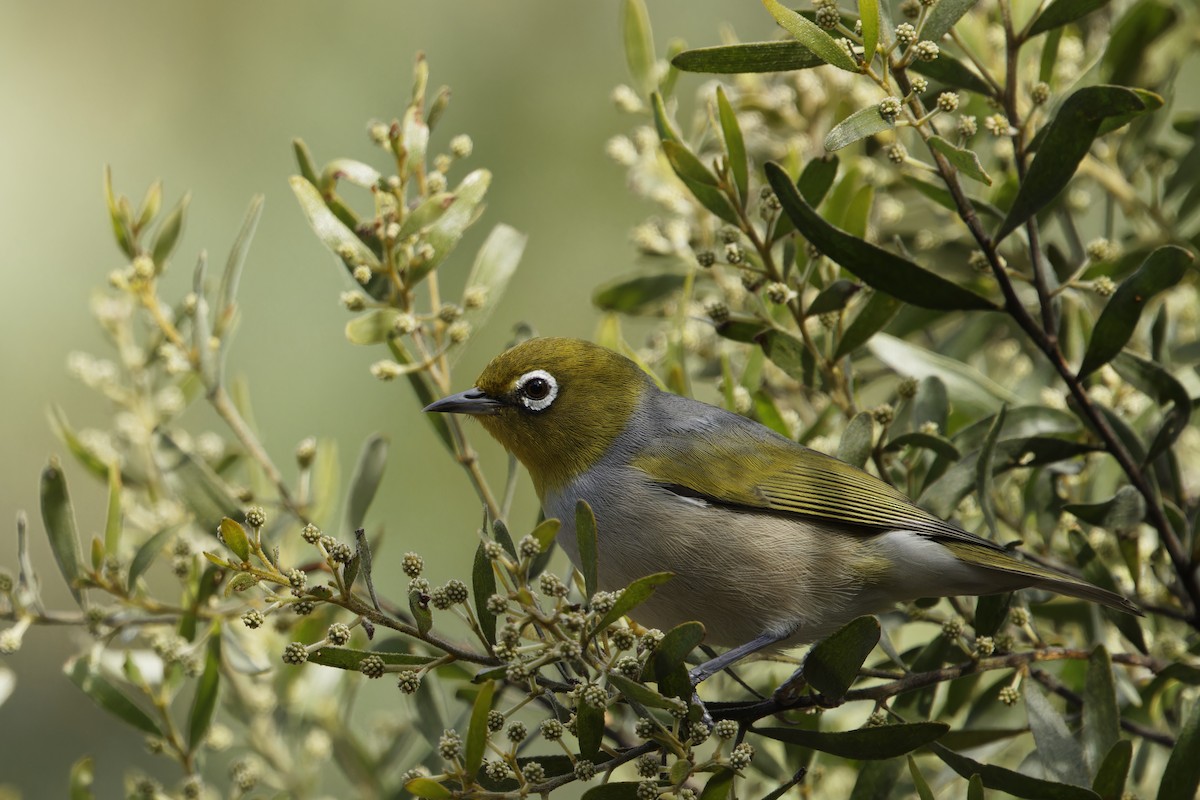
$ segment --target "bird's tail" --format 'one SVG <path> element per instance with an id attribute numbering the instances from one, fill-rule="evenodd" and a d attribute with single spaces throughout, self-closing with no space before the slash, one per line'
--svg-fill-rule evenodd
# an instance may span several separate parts
<path id="1" fill-rule="evenodd" d="M 1101 604 L 1119 611 L 1144 617 L 1142 610 L 1135 604 L 1121 595 L 1065 573 L 1043 566 L 1018 559 L 1008 553 L 965 543 L 965 542 L 940 542 L 960 560 L 969 564 L 1013 575 L 1021 576 L 1028 579 L 1028 585 Z"/>

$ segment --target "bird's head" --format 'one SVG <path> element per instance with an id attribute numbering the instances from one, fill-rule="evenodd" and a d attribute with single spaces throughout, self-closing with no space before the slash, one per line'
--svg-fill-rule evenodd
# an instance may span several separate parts
<path id="1" fill-rule="evenodd" d="M 522 462 L 533 478 L 539 497 L 566 484 L 596 463 L 627 426 L 645 392 L 655 389 L 651 380 L 634 362 L 605 348 L 582 340 L 563 338 L 536 338 L 522 343 L 497 356 L 485 368 L 473 388 L 431 403 L 424 411 L 460 413 L 476 416 L 487 431 Z"/>

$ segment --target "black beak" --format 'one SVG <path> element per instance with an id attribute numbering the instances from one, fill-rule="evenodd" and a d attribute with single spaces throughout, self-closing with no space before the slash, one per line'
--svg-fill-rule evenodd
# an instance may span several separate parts
<path id="1" fill-rule="evenodd" d="M 462 392 L 445 397 L 430 404 L 424 408 L 424 412 L 453 413 L 460 413 L 478 416 L 497 414 L 503 407 L 503 403 L 489 396 L 476 387 Z"/>

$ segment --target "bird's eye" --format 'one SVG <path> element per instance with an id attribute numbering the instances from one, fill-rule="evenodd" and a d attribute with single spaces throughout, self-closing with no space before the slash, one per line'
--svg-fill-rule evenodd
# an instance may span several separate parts
<path id="1" fill-rule="evenodd" d="M 532 411 L 541 411 L 547 409 L 556 398 L 558 391 L 558 385 L 554 377 L 544 370 L 535 370 L 522 376 L 517 383 L 517 392 L 524 407 Z"/>

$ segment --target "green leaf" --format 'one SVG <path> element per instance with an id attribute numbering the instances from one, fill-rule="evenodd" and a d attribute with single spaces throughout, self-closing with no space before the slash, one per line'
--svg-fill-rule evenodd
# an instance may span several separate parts
<path id="1" fill-rule="evenodd" d="M 976 4 L 977 0 L 940 0 L 933 7 L 921 29 L 921 38 L 937 43 L 946 35 L 962 16 L 963 16 Z"/>
<path id="2" fill-rule="evenodd" d="M 884 452 L 895 452 L 911 446 L 926 449 L 952 461 L 958 460 L 962 455 L 952 441 L 939 435 L 916 432 L 911 432 L 897 436 L 889 441 L 884 448 Z"/>
<path id="3" fill-rule="evenodd" d="M 1091 788 L 1104 800 L 1119 800 L 1123 797 L 1129 771 L 1132 761 L 1132 742 L 1128 740 L 1118 740 L 1113 745 L 1097 769 Z"/>
<path id="4" fill-rule="evenodd" d="M 872 353 L 881 361 L 899 373 L 921 379 L 937 377 L 943 384 L 949 397 L 958 409 L 979 413 L 995 412 L 1004 403 L 1017 403 L 1020 399 L 1010 391 L 967 364 L 887 334 L 879 334 L 872 338 L 868 346 Z M 946 420 L 935 420 L 943 430 Z"/>
<path id="5" fill-rule="evenodd" d="M 841 359 L 869 341 L 874 335 L 885 327 L 895 316 L 902 306 L 901 302 L 886 292 L 876 291 L 870 297 L 844 332 L 838 343 L 834 358 Z"/>
<path id="6" fill-rule="evenodd" d="M 1081 88 L 1067 98 L 1040 135 L 1040 145 L 1005 219 L 993 238 L 998 242 L 1051 202 L 1067 185 L 1098 134 L 1106 118 L 1146 111 L 1146 103 L 1136 92 L 1126 87 L 1100 85 Z"/>
<path id="7" fill-rule="evenodd" d="M 315 186 L 319 179 L 317 175 L 315 163 L 309 150 L 305 142 L 302 139 L 296 138 L 292 140 L 293 153 L 296 159 L 298 167 L 302 177 Z"/>
<path id="8" fill-rule="evenodd" d="M 1063 28 L 1055 28 L 1050 31 L 1045 40 L 1040 58 L 1039 73 L 1039 80 L 1047 83 L 1053 78 L 1054 70 L 1057 60 L 1059 47 L 1063 32 Z"/>
<path id="9" fill-rule="evenodd" d="M 136 589 L 136 584 L 139 577 L 144 574 L 177 531 L 177 527 L 168 527 L 156 533 L 141 545 L 138 549 L 130 563 L 127 579 L 127 586 L 131 591 Z"/>
<path id="10" fill-rule="evenodd" d="M 1089 374 L 1116 356 L 1131 338 L 1146 304 L 1158 294 L 1176 285 L 1192 265 L 1193 257 L 1190 252 L 1174 245 L 1167 245 L 1156 249 L 1147 257 L 1134 273 L 1122 282 L 1104 307 L 1093 329 L 1079 373 L 1081 378 Z"/>
<path id="11" fill-rule="evenodd" d="M 577 738 L 579 743 L 581 757 L 594 761 L 599 751 L 604 731 L 604 710 L 581 702 L 576 707 Z"/>
<path id="12" fill-rule="evenodd" d="M 725 94 L 723 87 L 717 86 L 717 99 L 718 113 L 730 169 L 734 177 L 742 208 L 746 207 L 748 200 L 749 172 L 747 156 L 743 137 L 737 117 Z"/>
<path id="13" fill-rule="evenodd" d="M 1011 592 L 980 596 L 976 602 L 976 609 L 973 626 L 978 636 L 995 636 L 1006 621 L 1013 596 Z"/>
<path id="14" fill-rule="evenodd" d="M 410 268 L 408 280 L 411 285 L 421 280 L 442 263 L 462 238 L 466 230 L 474 221 L 488 189 L 492 177 L 489 171 L 481 169 L 469 173 L 454 190 L 455 202 L 435 221 L 429 227 L 424 239 L 434 248 L 434 255 L 421 265 Z"/>
<path id="15" fill-rule="evenodd" d="M 418 234 L 422 229 L 427 227 L 438 221 L 457 200 L 457 196 L 449 192 L 434 193 L 405 216 L 395 239 L 402 241 L 410 236 Z"/>
<path id="16" fill-rule="evenodd" d="M 642 0 L 624 0 L 622 12 L 622 25 L 624 48 L 627 62 L 634 84 L 643 96 L 647 95 L 654 89 L 656 82 L 656 73 L 655 52 L 650 21 L 646 6 Z"/>
<path id="17" fill-rule="evenodd" d="M 827 134 L 824 141 L 825 150 L 832 152 L 841 149 L 852 143 L 884 131 L 895 129 L 895 120 L 884 117 L 876 104 L 854 112 L 833 127 Z"/>
<path id="18" fill-rule="evenodd" d="M 906 184 L 924 196 L 946 209 L 957 213 L 957 205 L 952 195 L 944 186 L 928 182 L 913 175 L 904 175 L 903 179 Z M 1004 219 L 1004 213 L 990 203 L 975 197 L 967 197 L 977 212 L 999 220 Z"/>
<path id="19" fill-rule="evenodd" d="M 826 155 L 811 160 L 806 164 L 797 182 L 797 188 L 805 201 L 815 208 L 821 203 L 836 178 L 840 159 L 833 155 Z"/>
<path id="20" fill-rule="evenodd" d="M 593 304 L 601 310 L 629 314 L 636 314 L 648 311 L 656 311 L 660 309 L 664 299 L 671 296 L 682 288 L 687 278 L 681 273 L 660 273 L 658 274 L 641 274 L 630 277 L 621 278 L 598 287 L 593 294 Z"/>
<path id="21" fill-rule="evenodd" d="M 1028 27 L 1025 38 L 1029 38 L 1076 21 L 1109 4 L 1110 0 L 1053 0 L 1037 17 Z"/>
<path id="22" fill-rule="evenodd" d="M 699 800 L 726 800 L 729 796 L 733 781 L 736 774 L 733 770 L 727 767 L 720 767 L 709 779 L 701 792 Z"/>
<path id="23" fill-rule="evenodd" d="M 944 155 L 951 164 L 961 173 L 975 180 L 990 186 L 992 181 L 980 162 L 978 156 L 973 150 L 957 147 L 948 141 L 939 136 L 932 136 L 927 140 L 930 147 Z"/>
<path id="24" fill-rule="evenodd" d="M 103 187 L 114 236 L 119 247 L 126 256 L 131 259 L 138 255 L 130 228 L 133 221 L 123 207 L 112 189 L 111 167 L 106 165 L 104 171 Z"/>
<path id="25" fill-rule="evenodd" d="M 149 735 L 165 738 L 162 731 L 154 720 L 128 697 L 97 671 L 91 668 L 86 659 L 79 658 L 67 663 L 64 669 L 67 677 L 101 708 L 117 717 L 127 724 Z"/>
<path id="26" fill-rule="evenodd" d="M 467 775 L 475 775 L 481 767 L 489 734 L 487 720 L 495 690 L 495 682 L 487 681 L 481 687 L 475 699 L 472 710 L 465 744 L 464 769 Z"/>
<path id="27" fill-rule="evenodd" d="M 64 473 L 57 459 L 53 458 L 42 472 L 40 494 L 42 517 L 54 558 L 75 601 L 81 606 L 86 606 L 86 600 L 78 583 L 81 576 L 80 549 L 75 515 L 69 494 Z"/>
<path id="28" fill-rule="evenodd" d="M 194 516 L 197 524 L 204 530 L 214 531 L 222 518 L 240 513 L 242 505 L 229 487 L 207 463 L 182 449 L 166 431 L 161 429 L 154 434 L 154 457 L 158 468 L 165 477 L 168 485 L 185 504 Z"/>
<path id="29" fill-rule="evenodd" d="M 494 644 L 496 640 L 496 616 L 487 607 L 488 600 L 496 591 L 497 587 L 495 575 L 491 560 L 486 555 L 483 542 L 479 543 L 475 554 L 472 575 L 472 588 L 476 613 L 482 633 L 488 643 Z"/>
<path id="30" fill-rule="evenodd" d="M 561 526 L 561 522 L 555 518 L 550 518 L 540 522 L 530 534 L 537 542 L 539 546 L 539 552 L 545 553 L 552 545 Z"/>
<path id="31" fill-rule="evenodd" d="M 416 622 L 419 634 L 423 636 L 428 633 L 432 626 L 432 613 L 427 602 L 421 602 L 421 592 L 417 590 L 411 590 L 409 593 L 409 609 Z"/>
<path id="32" fill-rule="evenodd" d="M 872 616 L 864 616 L 851 621 L 827 638 L 813 646 L 806 657 L 802 667 L 804 677 L 813 688 L 832 699 L 841 699 L 857 677 L 860 669 L 870 653 L 878 643 L 881 635 L 879 622 Z"/>
<path id="33" fill-rule="evenodd" d="M 1151 44 L 1174 27 L 1178 19 L 1178 12 L 1170 5 L 1160 0 L 1139 0 L 1114 25 L 1101 63 L 1108 80 L 1113 84 L 1128 85 L 1135 83 L 1147 54 L 1151 49 Z"/>
<path id="34" fill-rule="evenodd" d="M 949 730 L 949 726 L 939 722 L 916 722 L 860 729 L 843 732 L 830 732 L 789 728 L 751 728 L 752 732 L 769 738 L 846 758 L 861 760 L 874 760 L 894 758 L 931 744 Z"/>
<path id="35" fill-rule="evenodd" d="M 861 290 L 861 285 L 846 279 L 837 279 L 824 288 L 805 310 L 805 316 L 811 316 L 841 310 L 845 307 L 851 298 Z"/>
<path id="36" fill-rule="evenodd" d="M 1200 759 L 1196 756 L 1200 751 L 1200 702 L 1193 701 L 1191 710 L 1179 733 L 1162 775 L 1157 800 L 1192 800 L 1200 787 Z"/>
<path id="37" fill-rule="evenodd" d="M 910 755 L 906 755 L 907 762 L 909 767 L 910 775 L 913 781 L 919 800 L 934 800 L 934 795 L 928 783 L 919 769 L 914 758 Z"/>
<path id="38" fill-rule="evenodd" d="M 870 64 L 875 55 L 878 42 L 881 23 L 879 0 L 858 0 L 859 15 L 862 26 L 862 33 L 865 63 Z"/>
<path id="39" fill-rule="evenodd" d="M 654 652 L 651 662 L 654 676 L 661 683 L 670 673 L 683 664 L 688 655 L 703 642 L 705 633 L 704 626 L 695 620 L 679 624 L 666 633 Z"/>
<path id="40" fill-rule="evenodd" d="M 94 759 L 90 756 L 85 756 L 71 765 L 70 788 L 68 796 L 73 800 L 95 800 L 96 795 L 92 791 L 92 784 L 96 777 Z"/>
<path id="41" fill-rule="evenodd" d="M 872 452 L 874 427 L 872 416 L 869 412 L 860 412 L 851 419 L 843 432 L 837 451 L 837 458 L 861 469 L 864 465 Z"/>
<path id="42" fill-rule="evenodd" d="M 954 771 L 966 779 L 978 774 L 985 787 L 1002 791 L 1028 800 L 1097 800 L 1097 795 L 1089 789 L 1032 777 L 1000 766 L 984 764 L 950 750 L 933 742 L 929 747 Z"/>
<path id="43" fill-rule="evenodd" d="M 859 66 L 851 56 L 827 33 L 811 21 L 774 0 L 763 0 L 763 4 L 779 24 L 783 28 L 810 51 L 827 63 L 844 70 L 857 73 L 861 71 Z"/>
<path id="44" fill-rule="evenodd" d="M 528 237 L 508 225 L 500 224 L 494 227 L 478 251 L 465 285 L 464 293 L 477 290 L 484 293 L 486 301 L 480 308 L 466 309 L 465 316 L 476 330 L 483 326 L 503 297 L 523 254 Z"/>
<path id="45" fill-rule="evenodd" d="M 121 495 L 122 485 L 120 469 L 118 465 L 114 463 L 108 469 L 108 489 L 104 543 L 104 552 L 115 557 L 119 547 L 123 524 L 123 516 L 121 504 Z"/>
<path id="46" fill-rule="evenodd" d="M 406 653 L 379 651 L 373 651 L 327 646 L 318 649 L 309 654 L 308 662 L 339 669 L 353 671 L 359 671 L 363 660 L 371 656 L 379 657 L 386 665 L 413 666 L 423 666 L 433 661 L 431 657 Z"/>
<path id="47" fill-rule="evenodd" d="M 610 672 L 607 677 L 608 683 L 619 691 L 627 698 L 644 706 L 654 708 L 669 709 L 674 707 L 675 702 L 654 691 L 643 684 L 628 678 L 616 672 Z"/>
<path id="48" fill-rule="evenodd" d="M 674 577 L 674 573 L 666 572 L 660 572 L 641 577 L 630 583 L 615 601 L 611 609 L 596 624 L 595 631 L 600 632 L 627 614 L 650 597 L 657 587 Z"/>
<path id="49" fill-rule="evenodd" d="M 1120 376 L 1146 394 L 1156 400 L 1163 409 L 1163 420 L 1145 456 L 1145 463 L 1152 461 L 1168 449 L 1182 433 L 1189 420 L 1192 406 L 1190 396 L 1181 382 L 1159 364 L 1124 351 L 1112 360 L 1112 365 Z M 1164 410 L 1169 402 L 1170 410 Z"/>
<path id="50" fill-rule="evenodd" d="M 233 316 L 236 305 L 236 297 L 247 254 L 261 216 L 264 202 L 264 195 L 255 195 L 252 199 L 245 215 L 242 226 L 228 255 L 218 291 L 218 302 L 215 329 L 219 335 L 225 332 L 233 322 Z"/>
<path id="51" fill-rule="evenodd" d="M 240 562 L 249 562 L 250 552 L 249 539 L 247 533 L 242 525 L 228 516 L 221 519 L 218 531 L 221 539 L 228 549 L 232 551 L 238 558 Z"/>
<path id="52" fill-rule="evenodd" d="M 1146 507 L 1144 498 L 1136 488 L 1127 485 L 1120 488 L 1114 496 L 1106 501 L 1093 504 L 1066 504 L 1063 508 L 1083 521 L 1093 525 L 1109 528 L 1115 531 L 1126 532 L 1133 530 L 1144 517 Z"/>
<path id="53" fill-rule="evenodd" d="M 1047 776 L 1065 783 L 1081 786 L 1090 785 L 1084 760 L 1084 753 L 1079 743 L 1073 736 L 1061 714 L 1052 706 L 1036 681 L 1029 680 L 1023 683 L 1025 704 L 1038 758 L 1046 772 Z"/>
<path id="54" fill-rule="evenodd" d="M 353 318 L 346 323 L 344 331 L 345 338 L 351 343 L 357 345 L 376 345 L 387 341 L 395 332 L 394 324 L 400 313 L 397 309 L 389 308 L 375 308 L 367 311 Z"/>
<path id="55" fill-rule="evenodd" d="M 372 555 L 369 541 L 364 529 L 358 528 L 354 531 L 356 551 L 353 561 L 357 563 L 362 574 L 374 607 L 378 611 L 382 611 L 373 584 L 373 572 Z"/>
<path id="56" fill-rule="evenodd" d="M 722 219 L 735 225 L 740 223 L 736 212 L 725 195 L 720 189 L 716 176 L 683 144 L 665 138 L 662 143 L 663 151 L 676 174 L 700 204 Z"/>
<path id="57" fill-rule="evenodd" d="M 777 72 L 807 69 L 824 65 L 826 62 L 798 41 L 770 41 L 717 46 L 687 50 L 674 57 L 671 62 L 677 69 L 688 72 L 727 74 Z"/>
<path id="58" fill-rule="evenodd" d="M 339 180 L 345 180 L 352 184 L 368 189 L 378 186 L 382 176 L 378 170 L 362 162 L 347 158 L 337 158 L 327 163 L 323 171 L 318 186 L 327 188 L 331 193 Z"/>
<path id="59" fill-rule="evenodd" d="M 989 300 L 922 268 L 910 261 L 842 231 L 825 221 L 800 196 L 783 169 L 775 163 L 768 163 L 765 168 L 768 179 L 783 207 L 798 231 L 823 253 L 874 288 L 917 306 L 939 310 L 995 310 L 996 306 Z"/>
<path id="60" fill-rule="evenodd" d="M 1119 594 L 1120 590 L 1108 569 L 1081 533 L 1073 530 L 1069 535 L 1069 541 L 1075 554 L 1075 561 L 1086 580 L 1100 587 Z M 1141 627 L 1135 616 L 1104 607 L 1099 610 L 1140 652 L 1147 653 L 1147 647 Z"/>
<path id="61" fill-rule="evenodd" d="M 214 625 L 207 644 L 204 669 L 198 682 L 189 715 L 188 726 L 189 735 L 188 744 L 188 753 L 194 753 L 201 747 L 210 728 L 217 703 L 220 680 L 221 654 L 221 643 L 220 626 Z"/>
<path id="62" fill-rule="evenodd" d="M 661 94 L 655 91 L 651 96 L 651 103 L 656 130 L 661 140 L 680 143 L 681 139 L 669 120 Z"/>
<path id="63" fill-rule="evenodd" d="M 405 790 L 412 794 L 425 800 L 451 800 L 454 795 L 450 790 L 432 778 L 418 777 L 407 781 L 404 785 Z"/>
<path id="64" fill-rule="evenodd" d="M 100 478 L 107 478 L 110 466 L 82 441 L 70 426 L 63 410 L 55 405 L 51 405 L 48 411 L 50 425 L 56 436 L 60 438 L 77 461 L 94 476 Z"/>
<path id="65" fill-rule="evenodd" d="M 294 176 L 289 179 L 289 183 L 312 229 L 319 239 L 332 253 L 351 265 L 364 264 L 377 271 L 381 266 L 379 260 L 371 249 L 359 239 L 357 235 L 330 210 L 321 194 L 315 186 L 303 177 Z"/>
<path id="66" fill-rule="evenodd" d="M 367 512 L 377 492 L 386 466 L 388 451 L 388 439 L 380 434 L 373 434 L 365 441 L 352 477 L 346 507 L 346 529 L 356 530 L 362 527 Z"/>
<path id="67" fill-rule="evenodd" d="M 591 507 L 586 500 L 581 499 L 576 502 L 575 517 L 576 536 L 581 569 L 584 579 L 585 591 L 589 600 L 598 590 L 598 558 L 597 529 L 595 516 Z"/>
<path id="68" fill-rule="evenodd" d="M 1084 755 L 1093 775 L 1098 773 L 1103 762 L 1120 737 L 1120 713 L 1118 705 L 1111 658 L 1104 645 L 1097 645 L 1089 658 L 1085 675 L 1082 715 L 1082 738 Z"/>
<path id="69" fill-rule="evenodd" d="M 789 333 L 776 329 L 768 329 L 755 337 L 767 358 L 790 376 L 803 382 L 806 369 L 806 363 L 807 351 L 802 341 Z"/>
<path id="70" fill-rule="evenodd" d="M 639 782 L 611 782 L 590 788 L 583 793 L 581 800 L 637 800 Z"/>
<path id="71" fill-rule="evenodd" d="M 158 229 L 151 247 L 151 254 L 157 268 L 161 271 L 165 263 L 171 256 L 182 232 L 185 217 L 190 200 L 190 194 L 185 193 L 173 209 L 164 219 Z"/>
<path id="72" fill-rule="evenodd" d="M 859 766 L 857 778 L 848 800 L 887 800 L 892 797 L 904 765 L 897 759 L 893 760 L 871 760 Z"/>
<path id="73" fill-rule="evenodd" d="M 918 60 L 909 65 L 909 70 L 952 87 L 966 90 L 987 97 L 994 93 L 992 87 L 963 62 L 942 51 L 934 61 L 927 62 Z"/>
<path id="74" fill-rule="evenodd" d="M 997 528 L 993 496 L 994 459 L 996 444 L 1003 428 L 1008 406 L 1003 406 L 995 416 L 978 454 L 976 462 L 976 492 L 982 515 L 992 539 L 996 538 Z"/>

